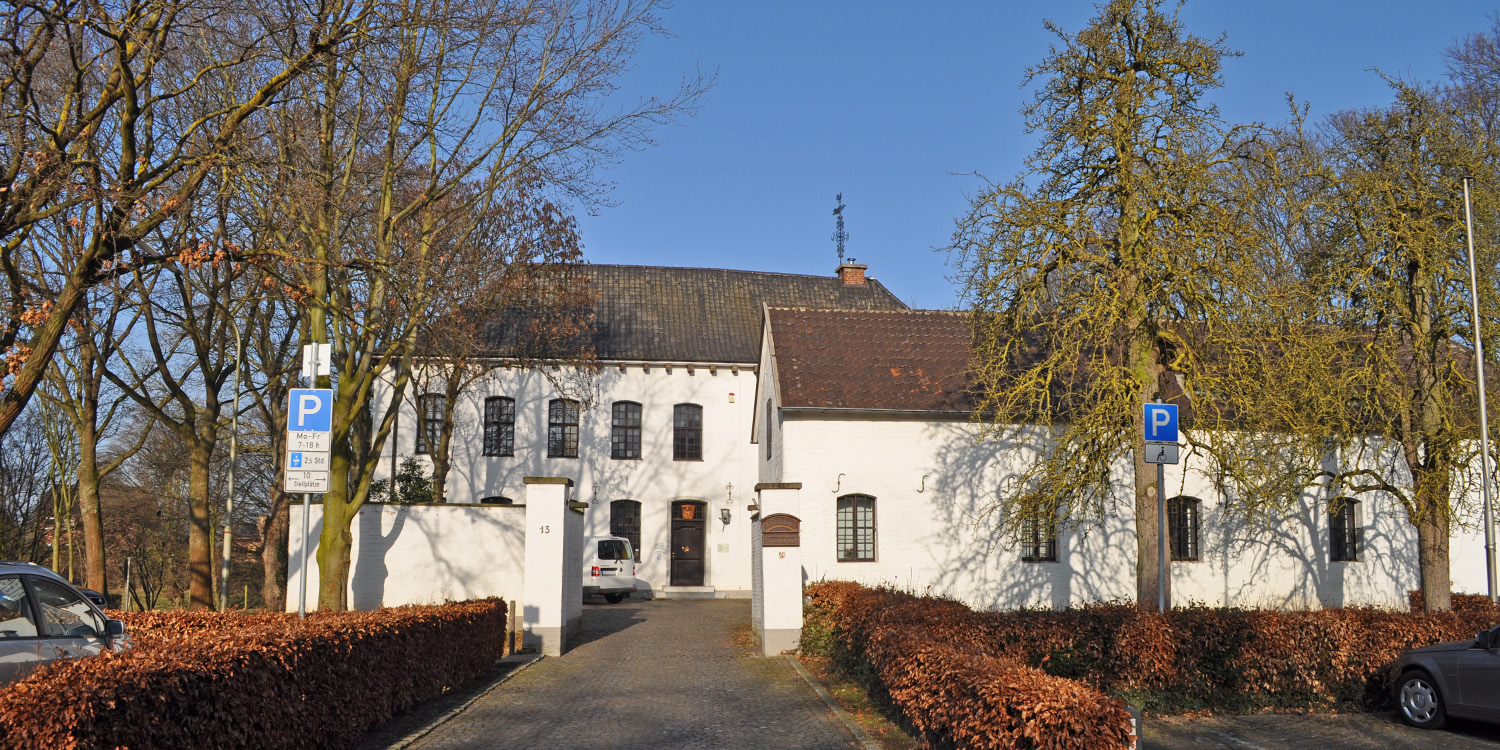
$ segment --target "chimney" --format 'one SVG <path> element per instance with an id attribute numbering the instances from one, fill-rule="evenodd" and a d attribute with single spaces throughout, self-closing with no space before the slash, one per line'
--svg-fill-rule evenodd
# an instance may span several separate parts
<path id="1" fill-rule="evenodd" d="M 851 260 L 840 265 L 837 269 L 837 274 L 839 278 L 844 286 L 855 286 L 862 287 L 867 285 L 865 273 L 868 266 L 864 264 L 854 264 Z"/>

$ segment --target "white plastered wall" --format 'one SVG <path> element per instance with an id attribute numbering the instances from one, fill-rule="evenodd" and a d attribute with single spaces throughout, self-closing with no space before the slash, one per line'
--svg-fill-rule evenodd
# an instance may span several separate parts
<path id="1" fill-rule="evenodd" d="M 432 604 L 493 596 L 518 601 L 524 596 L 525 556 L 525 507 L 484 506 L 392 505 L 363 505 L 350 528 L 353 538 L 349 587 L 350 607 L 361 610 L 409 604 Z M 302 504 L 292 503 L 289 541 L 287 610 L 297 611 L 296 596 L 300 586 L 302 543 Z M 310 572 L 305 603 L 309 611 L 317 609 L 318 587 L 317 541 L 321 532 L 322 504 L 310 505 L 309 534 L 313 544 L 308 561 Z"/>
<path id="2" fill-rule="evenodd" d="M 990 441 L 975 441 L 977 428 L 968 422 L 857 418 L 812 418 L 791 413 L 781 423 L 781 471 L 765 480 L 802 482 L 803 560 L 809 579 L 845 579 L 953 597 L 984 608 L 1061 607 L 1082 602 L 1134 598 L 1136 550 L 1132 509 L 1126 493 L 1102 522 L 1078 530 L 1060 529 L 1057 563 L 1027 562 L 996 533 L 995 490 L 1021 459 Z M 1188 495 L 1201 499 L 1200 561 L 1172 563 L 1174 602 L 1298 608 L 1368 605 L 1404 609 L 1407 591 L 1417 588 L 1415 533 L 1400 505 L 1388 495 L 1370 493 L 1360 496 L 1365 548 L 1359 562 L 1330 562 L 1326 498 L 1312 493 L 1300 498 L 1296 512 L 1275 525 L 1248 525 L 1224 512 L 1210 480 L 1200 472 L 1203 459 L 1186 454 L 1184 465 L 1166 467 L 1167 496 Z M 835 550 L 836 498 L 851 493 L 876 497 L 877 561 L 839 562 Z M 1451 562 L 1455 592 L 1484 592 L 1483 533 L 1471 527 L 1456 529 Z M 1117 468 L 1117 479 L 1128 477 L 1128 464 Z"/>

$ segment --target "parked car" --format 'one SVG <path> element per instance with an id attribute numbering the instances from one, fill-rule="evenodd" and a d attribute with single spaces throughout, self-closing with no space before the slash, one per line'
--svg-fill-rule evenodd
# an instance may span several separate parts
<path id="1" fill-rule="evenodd" d="M 103 594 L 95 590 L 83 588 L 76 589 L 87 599 L 101 610 L 108 609 L 109 605 L 107 597 Z"/>
<path id="2" fill-rule="evenodd" d="M 101 609 L 91 602 L 65 579 L 49 569 L 33 563 L 0 562 L 0 684 L 11 682 L 24 676 L 42 664 L 59 659 L 95 656 L 105 649 L 123 651 L 131 645 L 124 622 L 107 618 Z"/>
<path id="3" fill-rule="evenodd" d="M 1392 688 L 1401 718 L 1413 726 L 1429 729 L 1442 728 L 1450 716 L 1500 723 L 1500 625 L 1489 630 L 1479 632 L 1473 640 L 1442 643 L 1405 652 L 1390 667 Z"/>
<path id="4" fill-rule="evenodd" d="M 615 536 L 604 536 L 587 538 L 584 553 L 583 578 L 583 596 L 601 595 L 611 604 L 620 602 L 637 588 L 635 576 L 636 561 L 631 544 L 626 538 Z"/>

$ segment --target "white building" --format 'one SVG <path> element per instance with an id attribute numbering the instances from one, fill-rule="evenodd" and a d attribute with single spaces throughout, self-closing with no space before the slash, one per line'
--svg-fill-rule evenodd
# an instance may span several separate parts
<path id="1" fill-rule="evenodd" d="M 420 509 L 368 508 L 355 528 L 354 603 L 361 607 L 421 600 L 421 589 L 449 596 L 505 595 L 524 575 L 521 519 L 496 507 L 526 498 L 526 477 L 572 479 L 570 499 L 583 503 L 585 535 L 626 535 L 639 547 L 641 588 L 655 596 L 748 596 L 752 588 L 752 530 L 760 488 L 776 492 L 775 507 L 797 508 L 801 543 L 796 555 L 804 580 L 847 579 L 951 596 L 980 607 L 1052 606 L 1135 597 L 1136 541 L 1128 497 L 1105 522 L 1081 529 L 1037 527 L 1028 544 L 1011 545 L 993 533 L 995 492 L 1018 458 L 977 436 L 967 384 L 969 330 L 961 313 L 910 310 L 859 266 L 847 263 L 830 277 L 719 270 L 596 265 L 582 267 L 597 295 L 593 343 L 600 367 L 583 406 L 575 407 L 544 372 L 507 366 L 500 350 L 490 371 L 464 392 L 456 412 L 446 499 L 452 504 L 482 504 L 498 512 L 422 522 Z M 1172 505 L 1174 601 L 1295 608 L 1365 604 L 1404 608 L 1407 591 L 1417 587 L 1414 531 L 1393 499 L 1372 493 L 1330 516 L 1327 497 L 1307 494 L 1297 515 L 1273 529 L 1245 528 L 1225 515 L 1200 459 L 1187 454 L 1183 465 L 1166 467 Z M 419 420 L 423 392 L 409 393 L 381 467 L 385 477 L 404 455 L 420 455 L 416 432 L 439 425 Z M 1483 541 L 1468 532 L 1452 542 L 1456 591 L 1484 590 Z M 397 586 L 374 578 L 405 569 L 422 570 L 422 580 Z M 485 577 L 486 566 L 507 571 Z"/>
<path id="2" fill-rule="evenodd" d="M 1023 459 L 979 435 L 968 390 L 970 330 L 965 315 L 952 312 L 771 309 L 764 319 L 755 440 L 760 443 L 761 483 L 800 483 L 801 558 L 805 576 L 883 584 L 957 598 L 979 608 L 1064 607 L 1085 602 L 1134 599 L 1137 550 L 1131 498 L 1123 496 L 1104 522 L 1070 530 L 1066 525 L 1032 524 L 1032 536 L 1015 547 L 995 535 L 997 490 Z M 1182 464 L 1166 466 L 1173 602 L 1292 608 L 1368 605 L 1404 609 L 1409 591 L 1417 588 L 1416 534 L 1399 503 L 1382 493 L 1367 493 L 1330 511 L 1330 499 L 1311 491 L 1301 498 L 1300 511 L 1271 528 L 1248 527 L 1224 512 L 1203 458 L 1186 453 Z M 1480 592 L 1485 585 L 1482 536 L 1477 532 L 1456 535 L 1451 551 L 1455 591 Z M 1116 470 L 1125 487 L 1132 468 L 1123 462 Z"/>
<path id="3" fill-rule="evenodd" d="M 597 296 L 592 346 L 600 369 L 592 382 L 589 407 L 576 408 L 543 372 L 505 367 L 503 361 L 465 392 L 456 411 L 446 498 L 449 503 L 506 502 L 523 496 L 523 477 L 568 477 L 576 483 L 573 498 L 588 504 L 585 527 L 588 535 L 616 534 L 630 538 L 640 551 L 639 581 L 652 594 L 674 596 L 748 596 L 751 585 L 749 512 L 760 470 L 755 446 L 750 442 L 763 310 L 766 305 L 902 310 L 907 308 L 875 279 L 865 279 L 863 266 L 847 264 L 836 278 L 713 269 L 588 265 L 579 268 Z M 423 393 L 409 393 L 381 468 L 385 477 L 402 456 L 417 455 L 418 407 Z"/>

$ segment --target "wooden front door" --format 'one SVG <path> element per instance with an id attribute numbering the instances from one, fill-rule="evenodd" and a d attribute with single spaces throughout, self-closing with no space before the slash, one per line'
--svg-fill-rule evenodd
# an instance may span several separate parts
<path id="1" fill-rule="evenodd" d="M 671 537 L 672 542 L 671 557 L 671 586 L 704 586 L 704 552 L 706 503 L 682 501 L 672 504 Z"/>

